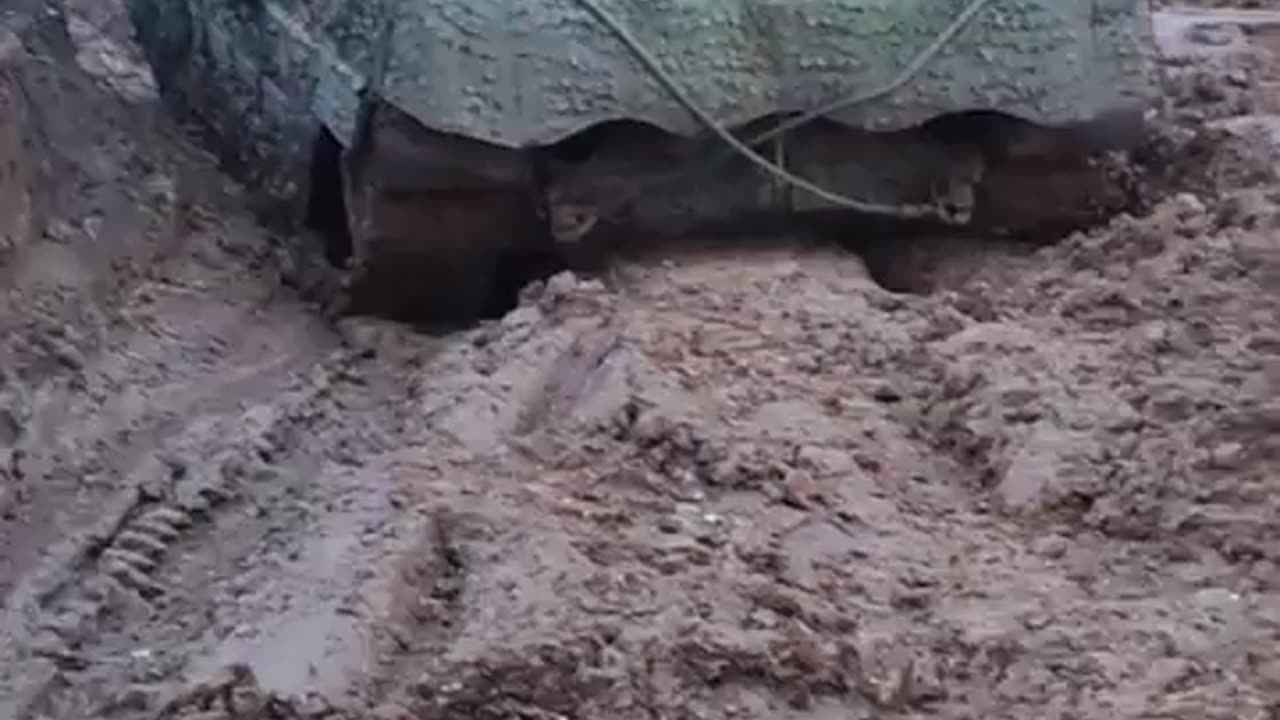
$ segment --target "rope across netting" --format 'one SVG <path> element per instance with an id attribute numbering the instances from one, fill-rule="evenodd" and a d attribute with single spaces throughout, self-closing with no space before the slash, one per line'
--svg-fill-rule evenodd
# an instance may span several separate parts
<path id="1" fill-rule="evenodd" d="M 745 142 L 734 135 L 691 97 L 653 55 L 618 19 L 595 0 L 575 0 L 619 38 L 663 87 L 703 125 L 714 134 L 734 153 L 743 157 L 778 181 L 798 188 L 836 205 L 859 212 L 907 219 L 932 218 L 950 222 L 955 221 L 934 205 L 889 205 L 858 200 L 826 189 L 793 173 L 756 152 L 753 147 L 773 139 L 831 113 L 891 94 L 908 83 L 926 66 L 989 4 L 992 0 L 972 0 L 957 17 L 886 84 L 869 90 L 854 92 L 837 97 L 819 107 L 782 122 L 769 130 Z"/>

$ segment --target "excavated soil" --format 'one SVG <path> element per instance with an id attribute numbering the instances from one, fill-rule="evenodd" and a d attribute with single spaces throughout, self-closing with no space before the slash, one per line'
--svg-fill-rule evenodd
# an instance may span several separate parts
<path id="1" fill-rule="evenodd" d="M 768 242 L 622 261 L 604 282 L 564 273 L 529 288 L 505 318 L 441 338 L 370 319 L 327 320 L 295 290 L 308 253 L 254 221 L 245 195 L 164 118 L 115 4 L 68 1 L 65 14 L 12 0 L 0 39 L 0 503 L 0 718 L 26 719 L 403 718 L 1280 718 L 1280 394 L 1280 134 L 1280 24 L 1211 23 L 1164 34 L 1166 97 L 1152 144 L 1136 157 L 1153 207 L 1038 249 L 942 237 L 861 258 L 812 244 Z M 885 273 L 898 273 L 911 294 L 883 289 Z"/>

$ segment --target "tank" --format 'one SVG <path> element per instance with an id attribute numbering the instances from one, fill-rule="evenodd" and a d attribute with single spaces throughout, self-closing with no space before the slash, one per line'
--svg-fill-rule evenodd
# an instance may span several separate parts
<path id="1" fill-rule="evenodd" d="M 345 274 L 352 310 L 415 319 L 483 313 L 506 274 L 546 258 L 569 257 L 590 249 L 778 227 L 818 227 L 848 233 L 864 228 L 939 227 L 1002 233 L 1061 232 L 1125 203 L 1124 190 L 1100 158 L 1141 142 L 1145 113 L 1153 98 L 1151 9 L 1144 0 L 307 0 L 129 0 L 135 32 L 167 102 L 199 130 L 230 171 L 279 204 L 273 215 L 308 226 L 324 239 L 325 258 Z"/>

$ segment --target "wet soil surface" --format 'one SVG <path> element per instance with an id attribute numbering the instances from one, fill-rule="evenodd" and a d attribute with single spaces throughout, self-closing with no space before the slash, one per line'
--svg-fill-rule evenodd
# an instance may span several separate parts
<path id="1" fill-rule="evenodd" d="M 371 319 L 327 320 L 287 285 L 303 255 L 253 221 L 243 194 L 163 118 L 111 3 L 69 3 L 67 15 L 20 11 L 0 34 L 0 101 L 12 109 L 0 121 L 0 220 L 0 601 L 0 718 L 881 718 L 1271 718 L 1280 715 L 1280 271 L 1276 62 L 1268 24 L 1216 23 L 1166 45 L 1160 130 L 1139 161 L 1152 186 L 1153 208 L 1038 250 L 948 237 L 922 241 L 898 257 L 913 294 L 887 292 L 854 254 L 781 242 L 626 260 L 604 282 L 562 274 L 529 289 L 504 319 L 441 338 Z"/>

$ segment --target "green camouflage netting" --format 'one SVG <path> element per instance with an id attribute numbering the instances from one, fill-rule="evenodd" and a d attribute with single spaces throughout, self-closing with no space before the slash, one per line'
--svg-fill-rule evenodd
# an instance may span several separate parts
<path id="1" fill-rule="evenodd" d="M 257 112 L 311 111 L 345 139 L 353 132 L 360 91 L 367 88 L 432 128 L 516 147 L 552 142 L 598 121 L 621 118 L 644 120 L 678 133 L 691 134 L 705 129 L 639 62 L 629 47 L 590 13 L 580 0 L 132 0 L 134 18 L 145 46 L 166 73 L 177 64 L 201 62 L 213 80 L 250 89 Z M 618 19 L 655 56 L 696 102 L 729 127 L 773 112 L 807 110 L 837 95 L 885 84 L 965 8 L 967 0 L 590 0 Z M 1053 125 L 1083 120 L 1111 107 L 1144 102 L 1150 92 L 1143 58 L 1150 30 L 1146 2 L 1137 0 L 994 0 L 913 81 L 890 97 L 842 111 L 835 119 L 869 127 L 901 127 L 944 112 L 987 107 Z"/>

